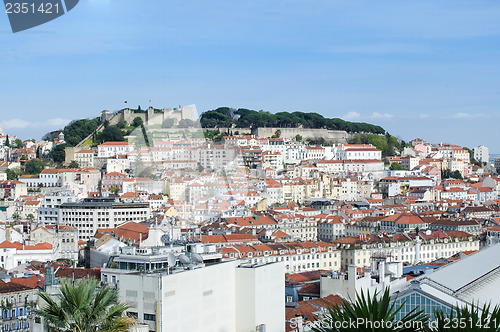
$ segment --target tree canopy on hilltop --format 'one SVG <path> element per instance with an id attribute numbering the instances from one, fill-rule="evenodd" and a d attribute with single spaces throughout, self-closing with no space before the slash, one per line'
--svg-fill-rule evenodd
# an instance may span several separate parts
<path id="1" fill-rule="evenodd" d="M 63 131 L 66 143 L 70 146 L 75 146 L 79 143 L 85 138 L 89 135 L 93 133 L 101 123 L 100 117 L 93 119 L 84 119 L 73 121 L 65 127 Z"/>
<path id="2" fill-rule="evenodd" d="M 239 109 L 232 109 L 228 107 L 221 107 L 214 110 L 210 110 L 203 113 L 200 120 L 202 128 L 229 127 L 233 125 L 239 128 L 256 127 L 305 128 L 321 129 L 322 128 L 333 130 L 344 130 L 348 132 L 358 132 L 378 134 L 385 134 L 385 130 L 382 127 L 365 123 L 350 122 L 337 118 L 326 118 L 320 114 L 312 112 L 279 112 L 274 114 L 262 110 L 258 111 L 241 108 Z"/>

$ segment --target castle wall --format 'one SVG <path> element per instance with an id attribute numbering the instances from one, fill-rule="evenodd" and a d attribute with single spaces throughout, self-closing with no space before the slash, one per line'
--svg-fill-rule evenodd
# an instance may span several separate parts
<path id="1" fill-rule="evenodd" d="M 305 139 L 314 139 L 323 138 L 327 141 L 330 141 L 336 144 L 346 143 L 348 137 L 348 133 L 346 131 L 342 131 L 323 129 L 292 128 L 273 128 L 259 127 L 252 130 L 252 134 L 261 137 L 270 137 L 276 134 L 277 129 L 281 131 L 280 137 L 285 138 L 294 138 L 298 135 L 302 136 L 304 140 Z"/>
<path id="2" fill-rule="evenodd" d="M 186 119 L 196 121 L 198 117 L 195 106 L 191 105 L 192 106 L 187 106 L 173 109 L 167 108 L 162 109 L 161 112 L 155 112 L 153 108 L 150 108 L 144 112 L 136 113 L 129 109 L 120 110 L 116 113 L 110 113 L 107 111 L 101 111 L 101 121 L 108 121 L 111 125 L 115 125 L 121 121 L 125 121 L 127 125 L 131 125 L 134 119 L 138 117 L 142 119 L 145 124 L 150 125 L 160 125 L 168 119 L 174 119 L 174 124 L 178 124 L 179 120 Z"/>

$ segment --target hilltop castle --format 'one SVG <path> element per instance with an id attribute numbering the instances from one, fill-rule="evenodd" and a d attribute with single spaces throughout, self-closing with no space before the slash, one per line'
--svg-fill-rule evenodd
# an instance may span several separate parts
<path id="1" fill-rule="evenodd" d="M 103 122 L 108 121 L 110 125 L 114 125 L 121 121 L 125 121 L 130 126 L 134 119 L 138 117 L 142 119 L 145 124 L 150 125 L 162 125 L 167 119 L 172 119 L 174 125 L 178 124 L 180 120 L 187 119 L 195 121 L 199 118 L 194 104 L 189 106 L 186 106 L 172 109 L 168 108 L 161 109 L 161 110 L 150 107 L 144 111 L 138 110 L 124 109 L 114 113 L 104 110 L 101 113 L 101 119 Z"/>

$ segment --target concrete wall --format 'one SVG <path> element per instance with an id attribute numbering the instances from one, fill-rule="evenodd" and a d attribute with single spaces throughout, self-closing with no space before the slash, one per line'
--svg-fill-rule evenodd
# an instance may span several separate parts
<path id="1" fill-rule="evenodd" d="M 108 121 L 112 125 L 116 125 L 119 121 L 125 121 L 129 126 L 137 116 L 141 118 L 145 124 L 152 125 L 161 125 L 166 120 L 170 118 L 176 123 L 183 119 L 188 119 L 194 121 L 198 119 L 198 114 L 194 105 L 171 109 L 167 108 L 162 109 L 161 112 L 155 112 L 153 108 L 149 108 L 143 113 L 136 113 L 129 109 L 120 110 L 116 113 L 111 113 L 108 111 L 101 111 L 101 120 Z"/>
<path id="2" fill-rule="evenodd" d="M 284 262 L 277 262 L 269 264 L 253 267 L 238 267 L 236 270 L 236 331 L 255 331 L 256 326 L 261 325 L 265 325 L 265 330 L 280 332 L 285 330 L 285 296 L 284 273 Z"/>
<path id="3" fill-rule="evenodd" d="M 324 129 L 316 129 L 294 128 L 268 128 L 260 127 L 258 128 L 254 128 L 252 134 L 256 135 L 260 137 L 270 137 L 276 134 L 277 129 L 281 131 L 280 137 L 285 138 L 294 138 L 298 135 L 300 135 L 305 139 L 314 139 L 323 138 L 327 141 L 333 142 L 334 144 L 346 143 L 349 134 L 345 131 L 340 131 Z"/>
<path id="4" fill-rule="evenodd" d="M 237 267 L 238 262 L 232 261 L 168 275 L 164 273 L 144 274 L 121 274 L 119 278 L 120 300 L 129 302 L 134 307 L 127 311 L 137 313 L 139 324 L 148 324 L 151 330 L 162 332 L 210 331 L 245 332 L 255 331 L 256 326 L 266 324 L 266 331 L 284 332 L 285 314 L 284 307 L 284 262 L 244 268 Z M 156 315 L 156 321 L 144 320 L 144 314 Z M 109 269 L 102 271 L 108 274 Z"/>

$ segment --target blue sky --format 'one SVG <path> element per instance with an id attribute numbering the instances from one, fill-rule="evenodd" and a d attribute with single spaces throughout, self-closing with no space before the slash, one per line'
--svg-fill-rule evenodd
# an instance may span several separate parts
<path id="1" fill-rule="evenodd" d="M 252 1 L 80 0 L 79 5 L 62 17 L 28 31 L 12 34 L 6 14 L 0 14 L 0 68 L 2 84 L 0 122 L 5 132 L 27 138 L 39 138 L 48 131 L 62 128 L 69 120 L 97 116 L 102 109 L 115 110 L 122 108 L 126 99 L 129 106 L 148 106 L 150 99 L 155 107 L 171 107 L 195 103 L 199 111 L 225 106 L 263 109 L 275 112 L 286 110 L 314 111 L 326 116 L 381 125 L 392 134 L 408 140 L 419 136 L 433 143 L 448 142 L 472 147 L 481 144 L 490 147 L 490 152 L 500 153 L 499 126 L 500 116 L 500 1 L 315 1 L 284 1 L 256 0 Z"/>

